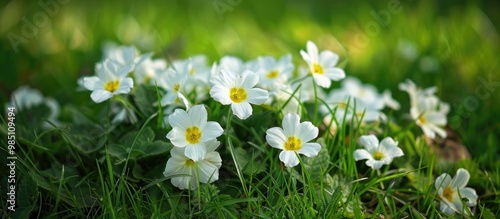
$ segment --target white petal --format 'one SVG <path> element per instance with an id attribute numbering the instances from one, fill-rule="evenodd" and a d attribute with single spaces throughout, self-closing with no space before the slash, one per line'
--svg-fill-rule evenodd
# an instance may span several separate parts
<path id="1" fill-rule="evenodd" d="M 224 86 L 229 88 L 235 86 L 239 78 L 239 77 L 238 73 L 229 70 L 223 69 L 221 69 L 220 75 L 220 79 Z"/>
<path id="2" fill-rule="evenodd" d="M 306 121 L 308 122 L 303 122 L 299 124 L 295 131 L 294 136 L 296 136 L 301 139 L 302 143 L 305 143 L 310 141 L 314 139 L 318 136 L 319 130 L 319 129 L 312 124 L 313 123 Z"/>
<path id="3" fill-rule="evenodd" d="M 131 88 L 133 88 L 133 82 L 132 78 L 128 77 L 129 78 L 126 78 L 121 81 L 119 86 L 117 90 L 113 92 L 116 94 L 125 94 L 130 92 Z"/>
<path id="4" fill-rule="evenodd" d="M 294 151 L 282 151 L 279 155 L 280 160 L 283 162 L 286 167 L 293 167 L 299 164 L 299 160 L 297 156 Z"/>
<path id="5" fill-rule="evenodd" d="M 204 159 L 206 155 L 206 148 L 205 144 L 201 143 L 197 144 L 191 144 L 186 146 L 185 151 L 185 156 L 191 159 L 196 162 Z"/>
<path id="6" fill-rule="evenodd" d="M 304 61 L 306 61 L 309 65 L 311 62 L 311 60 L 309 54 L 306 53 L 308 52 L 306 52 L 302 50 L 301 49 L 300 53 Z"/>
<path id="7" fill-rule="evenodd" d="M 100 87 L 102 89 L 102 83 L 98 83 L 100 82 L 100 79 L 98 77 L 94 76 L 92 77 L 87 77 L 83 78 L 83 86 L 87 89 L 92 91 Z M 101 86 L 99 86 L 100 84 Z"/>
<path id="8" fill-rule="evenodd" d="M 306 143 L 304 144 L 303 144 L 301 149 L 297 151 L 297 153 L 302 154 L 303 154 L 308 157 L 312 157 L 317 156 L 321 148 L 320 144 L 316 143 Z"/>
<path id="9" fill-rule="evenodd" d="M 357 161 L 365 159 L 373 159 L 372 154 L 370 154 L 367 150 L 363 149 L 358 149 L 354 151 L 354 157 L 356 161 Z"/>
<path id="10" fill-rule="evenodd" d="M 322 75 L 314 73 L 313 76 L 314 82 L 319 86 L 325 88 L 329 88 L 331 85 L 331 79 L 327 77 L 324 75 Z"/>
<path id="11" fill-rule="evenodd" d="M 91 94 L 91 99 L 96 103 L 100 103 L 111 98 L 114 95 L 110 92 L 105 90 L 94 90 Z"/>
<path id="12" fill-rule="evenodd" d="M 167 177 L 172 175 L 181 174 L 183 173 L 179 172 L 185 167 L 185 161 L 186 160 L 175 157 L 170 157 L 172 158 L 168 159 L 165 170 L 163 174 Z"/>
<path id="13" fill-rule="evenodd" d="M 430 112 L 426 117 L 428 123 L 432 123 L 437 125 L 442 126 L 446 125 L 447 122 L 446 115 L 443 114 L 438 112 Z"/>
<path id="14" fill-rule="evenodd" d="M 435 181 L 435 186 L 436 190 L 439 190 L 439 188 L 444 188 L 449 185 L 452 179 L 450 175 L 446 173 L 444 173 L 437 177 Z"/>
<path id="15" fill-rule="evenodd" d="M 316 45 L 313 42 L 309 41 L 308 41 L 306 45 L 307 51 L 310 57 L 310 61 L 313 63 L 317 63 L 318 61 L 318 49 Z"/>
<path id="16" fill-rule="evenodd" d="M 205 183 L 210 183 L 215 181 L 219 178 L 219 174 L 218 169 L 215 165 L 207 161 L 200 161 L 199 163 L 198 161 L 199 178 L 200 182 Z"/>
<path id="17" fill-rule="evenodd" d="M 191 108 L 190 108 L 188 112 L 187 111 L 189 122 L 190 124 L 198 127 L 203 130 L 203 129 L 207 123 L 207 111 L 203 105 L 196 105 Z"/>
<path id="18" fill-rule="evenodd" d="M 469 180 L 470 176 L 469 172 L 466 170 L 462 168 L 458 169 L 456 174 L 454 177 L 451 182 L 451 186 L 454 188 L 464 188 L 467 184 Z"/>
<path id="19" fill-rule="evenodd" d="M 441 202 L 440 205 L 440 211 L 441 211 L 447 214 L 451 214 L 450 215 L 454 213 L 456 211 L 448 205 L 449 204 L 445 202 Z"/>
<path id="20" fill-rule="evenodd" d="M 184 130 L 190 126 L 188 114 L 187 112 L 181 109 L 176 109 L 173 114 L 172 113 L 169 117 L 169 122 L 172 127 L 177 127 L 183 130 Z"/>
<path id="21" fill-rule="evenodd" d="M 384 164 L 384 162 L 383 161 L 379 161 L 371 159 L 370 159 L 366 161 L 365 164 L 373 169 L 380 169 Z"/>
<path id="22" fill-rule="evenodd" d="M 376 136 L 372 134 L 368 135 L 364 135 L 360 137 L 360 144 L 364 146 L 367 150 L 368 152 L 372 153 L 377 150 L 379 143 L 379 142 Z"/>
<path id="23" fill-rule="evenodd" d="M 296 136 L 297 131 L 296 130 L 298 127 L 300 123 L 300 119 L 299 115 L 295 114 L 286 114 L 282 121 L 282 125 L 284 133 L 287 136 Z"/>
<path id="24" fill-rule="evenodd" d="M 324 75 L 330 79 L 336 81 L 338 81 L 344 78 L 345 78 L 345 74 L 344 70 L 343 70 L 339 68 L 331 68 L 329 69 L 325 69 Z"/>
<path id="25" fill-rule="evenodd" d="M 328 50 L 324 50 L 326 51 L 322 51 L 319 56 L 319 63 L 323 66 L 328 67 L 332 67 L 336 65 L 339 59 L 338 55 Z"/>
<path id="26" fill-rule="evenodd" d="M 238 118 L 243 120 L 247 118 L 251 115 L 252 115 L 252 108 L 248 102 L 242 102 L 240 103 L 232 103 L 231 106 L 233 112 Z"/>
<path id="27" fill-rule="evenodd" d="M 241 83 L 241 87 L 247 90 L 254 87 L 257 84 L 259 80 L 259 75 L 249 70 L 245 70 L 242 74 Z"/>
<path id="28" fill-rule="evenodd" d="M 204 142 L 207 149 L 207 156 L 212 152 L 213 152 L 220 146 L 220 142 L 215 139 L 212 139 L 212 140 Z"/>
<path id="29" fill-rule="evenodd" d="M 185 131 L 178 127 L 173 127 L 173 129 L 168 133 L 166 137 L 170 140 L 173 145 L 177 147 L 184 147 L 189 144 L 188 143 L 185 136 Z"/>
<path id="30" fill-rule="evenodd" d="M 284 148 L 284 144 L 286 140 L 286 137 L 282 129 L 278 127 L 275 127 L 271 128 L 266 131 L 266 141 L 268 142 L 270 146 L 275 148 L 282 149 Z"/>
<path id="31" fill-rule="evenodd" d="M 209 122 L 208 122 L 202 131 L 202 135 L 201 140 L 203 142 L 209 141 L 215 139 L 223 134 L 223 130 L 219 123 L 211 121 Z"/>
<path id="32" fill-rule="evenodd" d="M 403 151 L 397 145 L 399 144 L 390 137 L 385 137 L 380 143 L 379 147 L 388 155 L 392 158 L 396 157 L 400 157 L 404 155 Z"/>
<path id="33" fill-rule="evenodd" d="M 467 204 L 469 206 L 473 206 L 477 205 L 477 202 L 478 196 L 475 190 L 469 187 L 464 187 L 466 188 L 461 188 L 459 189 L 459 193 L 462 198 L 466 198 L 468 199 Z"/>
<path id="34" fill-rule="evenodd" d="M 232 101 L 229 96 L 229 88 L 219 85 L 215 85 L 211 88 L 210 92 L 210 96 L 215 100 L 219 102 L 224 105 L 228 105 L 232 103 Z"/>
<path id="35" fill-rule="evenodd" d="M 424 133 L 428 138 L 433 139 L 435 138 L 435 132 L 427 125 L 419 125 Z"/>
<path id="36" fill-rule="evenodd" d="M 253 88 L 248 90 L 247 91 L 247 101 L 252 104 L 257 105 L 263 104 L 265 102 L 269 99 L 269 95 L 268 91 L 258 88 Z"/>

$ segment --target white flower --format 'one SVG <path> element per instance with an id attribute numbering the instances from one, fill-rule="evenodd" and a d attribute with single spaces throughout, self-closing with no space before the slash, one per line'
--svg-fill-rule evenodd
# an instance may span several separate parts
<path id="1" fill-rule="evenodd" d="M 10 106 L 14 106 L 18 108 L 18 110 L 27 109 L 29 109 L 34 106 L 41 104 L 44 100 L 43 96 L 40 91 L 36 90 L 38 89 L 33 89 L 28 86 L 22 86 L 12 92 L 11 97 L 11 102 L 6 105 Z"/>
<path id="2" fill-rule="evenodd" d="M 184 86 L 186 82 L 188 76 L 186 72 L 180 70 L 176 71 L 170 68 L 166 70 L 168 71 L 163 72 L 159 81 L 158 85 L 166 90 L 167 92 L 161 100 L 161 105 L 164 106 L 170 104 L 181 104 L 181 99 L 179 95 L 183 95 L 184 90 Z"/>
<path id="3" fill-rule="evenodd" d="M 182 148 L 175 147 L 170 151 L 171 157 L 167 162 L 165 170 L 163 174 L 167 177 L 171 177 L 171 183 L 180 189 L 196 189 L 198 185 L 198 181 L 202 183 L 211 183 L 219 179 L 219 170 L 222 164 L 221 156 L 215 150 L 219 145 L 221 143 L 215 140 L 206 142 L 207 151 L 205 156 L 197 162 L 184 155 L 186 147 Z M 196 173 L 198 172 L 199 179 L 197 180 Z"/>
<path id="4" fill-rule="evenodd" d="M 445 130 L 441 128 L 447 124 L 447 120 L 446 116 L 449 111 L 449 105 L 446 103 L 440 101 L 434 94 L 437 90 L 436 86 L 424 89 L 420 89 L 410 80 L 408 80 L 399 84 L 399 89 L 408 92 L 410 99 L 411 106 L 410 111 L 411 116 L 418 126 L 420 126 L 427 137 L 434 139 L 437 134 L 443 138 L 447 135 Z"/>
<path id="5" fill-rule="evenodd" d="M 134 77 L 137 84 L 148 84 L 155 85 L 155 84 L 159 79 L 160 73 L 165 70 L 167 65 L 165 60 L 161 59 L 157 59 L 153 60 L 149 57 L 140 63 L 135 67 L 134 73 Z"/>
<path id="6" fill-rule="evenodd" d="M 279 157 L 286 167 L 293 167 L 299 164 L 299 160 L 296 153 L 303 154 L 308 157 L 312 157 L 317 156 L 322 147 L 317 143 L 308 143 L 318 136 L 318 128 L 314 126 L 311 122 L 304 122 L 300 123 L 300 117 L 296 114 L 287 114 L 282 121 L 283 128 L 275 127 L 268 129 L 266 133 L 266 139 L 270 146 L 279 149 L 284 150 L 280 153 Z"/>
<path id="7" fill-rule="evenodd" d="M 326 50 L 319 53 L 316 45 L 313 42 L 309 41 L 307 43 L 307 53 L 302 50 L 300 52 L 303 59 L 307 62 L 310 71 L 316 83 L 320 86 L 325 88 L 329 88 L 331 84 L 331 80 L 338 81 L 344 78 L 345 74 L 343 70 L 335 67 L 339 59 L 338 55 L 330 51 Z"/>
<path id="8" fill-rule="evenodd" d="M 254 66 L 255 72 L 259 74 L 260 78 L 259 85 L 265 89 L 274 90 L 278 90 L 283 87 L 285 82 L 291 77 L 294 67 L 292 62 L 292 58 L 290 54 L 284 56 L 278 60 L 275 60 L 273 56 L 258 57 L 255 63 L 256 66 Z"/>
<path id="9" fill-rule="evenodd" d="M 103 63 L 96 68 L 97 76 L 89 77 L 85 77 L 83 80 L 84 85 L 88 90 L 92 91 L 91 97 L 94 102 L 99 103 L 104 101 L 114 96 L 112 95 L 129 93 L 133 86 L 133 80 L 129 77 L 125 78 L 127 73 L 119 70 L 117 66 L 112 62 L 106 59 Z"/>
<path id="10" fill-rule="evenodd" d="M 247 65 L 240 59 L 238 57 L 230 56 L 225 56 L 221 58 L 219 68 L 221 69 L 219 70 L 224 70 L 240 74 L 244 71 L 249 69 Z"/>
<path id="11" fill-rule="evenodd" d="M 134 46 L 118 46 L 111 44 L 109 44 L 104 46 L 104 53 L 105 59 L 111 60 L 117 67 L 121 71 L 125 71 L 127 74 L 134 70 L 135 66 L 150 57 L 151 57 L 152 53 L 148 53 L 140 56 L 138 52 Z"/>
<path id="12" fill-rule="evenodd" d="M 445 103 L 440 103 L 437 97 L 432 96 L 430 97 L 420 97 L 417 102 L 417 106 L 411 107 L 410 111 L 411 117 L 415 120 L 417 125 L 420 126 L 425 135 L 433 140 L 437 134 L 443 138 L 445 138 L 447 135 L 446 131 L 441 127 L 445 126 L 447 123 L 446 113 L 447 114 L 449 110 L 449 105 Z"/>
<path id="13" fill-rule="evenodd" d="M 269 97 L 268 91 L 258 88 L 253 87 L 258 83 L 259 77 L 258 75 L 248 70 L 244 71 L 241 76 L 234 72 L 223 70 L 221 70 L 220 75 L 213 80 L 214 85 L 210 91 L 211 97 L 222 104 L 227 105 L 231 104 L 231 109 L 236 116 L 241 119 L 245 119 L 252 115 L 252 108 L 250 104 L 259 105 L 265 102 Z"/>
<path id="14" fill-rule="evenodd" d="M 456 212 L 464 213 L 464 207 L 462 201 L 464 198 L 468 199 L 464 201 L 468 207 L 471 207 L 477 205 L 478 196 L 473 188 L 465 187 L 469 180 L 470 176 L 468 171 L 460 167 L 457 172 L 453 179 L 449 174 L 444 173 L 437 178 L 435 182 L 435 187 L 441 200 L 440 206 L 440 210 L 448 214 L 452 214 Z"/>
<path id="15" fill-rule="evenodd" d="M 400 157 L 404 155 L 403 151 L 397 146 L 399 142 L 395 142 L 391 137 L 387 137 L 382 140 L 379 145 L 379 140 L 373 135 L 365 135 L 360 137 L 360 144 L 366 148 L 364 149 L 358 149 L 354 151 L 354 157 L 356 161 L 367 159 L 366 165 L 374 169 L 380 169 L 384 164 L 389 165 L 395 157 Z"/>
<path id="16" fill-rule="evenodd" d="M 207 122 L 207 111 L 203 105 L 196 105 L 186 111 L 181 109 L 176 109 L 173 114 L 169 116 L 169 122 L 173 129 L 167 134 L 167 137 L 175 147 L 186 147 L 185 154 L 186 156 L 195 161 L 201 161 L 206 155 L 206 148 L 205 143 L 211 140 L 215 139 L 223 133 L 222 127 L 216 122 Z"/>

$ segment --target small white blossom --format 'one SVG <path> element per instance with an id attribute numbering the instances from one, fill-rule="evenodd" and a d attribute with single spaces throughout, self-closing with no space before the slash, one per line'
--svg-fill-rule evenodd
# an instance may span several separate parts
<path id="1" fill-rule="evenodd" d="M 210 94 L 213 99 L 224 105 L 230 105 L 234 115 L 241 119 L 245 119 L 252 115 L 252 108 L 250 104 L 259 105 L 264 103 L 269 97 L 268 91 L 258 88 L 253 88 L 259 82 L 259 76 L 253 72 L 246 70 L 240 75 L 234 72 L 223 70 L 221 70 L 219 77 L 213 79 L 214 85 L 210 91 Z"/>
<path id="2" fill-rule="evenodd" d="M 124 94 L 129 93 L 133 86 L 133 82 L 132 78 L 126 76 L 127 74 L 119 69 L 119 67 L 110 60 L 106 60 L 96 68 L 97 76 L 87 77 L 84 78 L 83 81 L 85 88 L 92 91 L 91 96 L 92 100 L 97 103 L 100 103 L 110 98 L 114 95 L 119 94 Z"/>
<path id="3" fill-rule="evenodd" d="M 213 140 L 222 135 L 223 131 L 222 127 L 216 122 L 211 121 L 207 123 L 207 111 L 203 105 L 195 105 L 188 110 L 176 109 L 172 115 L 170 115 L 168 119 L 172 129 L 167 135 L 167 137 L 175 147 L 186 147 L 185 156 L 195 161 L 201 161 L 206 155 L 206 147 L 205 143 L 211 140 Z"/>
<path id="4" fill-rule="evenodd" d="M 435 187 L 438 192 L 438 195 L 441 200 L 440 206 L 440 210 L 448 214 L 453 214 L 456 212 L 464 214 L 464 207 L 462 202 L 464 198 L 467 199 L 463 202 L 469 207 L 477 205 L 478 196 L 473 188 L 465 187 L 469 181 L 470 175 L 468 171 L 462 168 L 458 169 L 456 175 L 452 178 L 448 173 L 444 173 L 437 178 L 435 182 Z"/>
<path id="5" fill-rule="evenodd" d="M 362 160 L 366 159 L 366 165 L 374 169 L 380 169 L 384 165 L 389 165 L 395 157 L 400 157 L 404 155 L 403 151 L 398 147 L 398 142 L 394 141 L 391 137 L 387 137 L 383 139 L 380 143 L 376 136 L 372 135 L 365 135 L 360 137 L 360 144 L 364 146 L 365 149 L 358 149 L 354 151 L 354 157 L 356 161 Z"/>
<path id="6" fill-rule="evenodd" d="M 282 121 L 283 128 L 275 127 L 268 129 L 266 133 L 266 140 L 269 144 L 272 147 L 283 150 L 279 155 L 279 157 L 286 167 L 293 167 L 299 164 L 298 154 L 303 154 L 308 157 L 312 157 L 317 156 L 322 147 L 317 143 L 311 143 L 309 142 L 318 136 L 318 128 L 314 126 L 311 122 L 304 122 L 300 123 L 300 117 L 296 114 L 287 114 Z"/>
<path id="7" fill-rule="evenodd" d="M 165 170 L 163 174 L 167 177 L 171 177 L 171 183 L 180 189 L 196 189 L 198 186 L 198 180 L 202 183 L 211 183 L 219 179 L 219 170 L 222 165 L 222 161 L 220 155 L 215 150 L 221 143 L 215 140 L 210 141 L 206 142 L 206 155 L 197 161 L 185 156 L 185 147 L 181 148 L 175 147 L 170 151 L 171 157 L 167 162 Z M 197 171 L 199 177 L 197 180 Z"/>
<path id="8" fill-rule="evenodd" d="M 313 76 L 314 80 L 320 87 L 329 88 L 331 84 L 331 80 L 338 81 L 345 78 L 345 73 L 342 69 L 335 67 L 339 59 L 338 55 L 330 51 L 326 50 L 319 53 L 316 45 L 310 41 L 307 42 L 307 52 L 300 50 L 303 59 L 307 62 L 310 72 Z"/>

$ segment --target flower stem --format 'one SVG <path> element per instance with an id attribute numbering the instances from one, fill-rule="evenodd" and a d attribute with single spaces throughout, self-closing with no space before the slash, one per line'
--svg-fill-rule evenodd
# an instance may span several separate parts
<path id="1" fill-rule="evenodd" d="M 237 173 L 241 183 L 245 196 L 249 196 L 249 194 L 246 187 L 244 182 L 244 178 L 241 170 L 236 158 L 233 146 L 231 141 L 231 137 L 229 133 L 229 130 L 231 121 L 232 113 L 231 108 L 229 108 L 228 111 L 227 120 L 225 129 L 226 135 L 226 139 L 229 150 L 234 163 L 236 168 Z"/>

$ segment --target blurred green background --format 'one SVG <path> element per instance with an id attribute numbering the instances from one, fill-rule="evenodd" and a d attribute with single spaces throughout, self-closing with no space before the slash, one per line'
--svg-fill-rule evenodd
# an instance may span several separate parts
<path id="1" fill-rule="evenodd" d="M 497 160 L 500 124 L 499 103 L 500 86 L 493 87 L 488 98 L 481 100 L 470 111 L 463 107 L 464 100 L 473 99 L 476 91 L 482 84 L 478 76 L 500 84 L 498 69 L 499 41 L 500 1 L 427 1 L 396 0 L 380 1 L 310 1 L 288 0 L 262 1 L 241 0 L 175 1 L 160 0 L 150 1 L 103 1 L 51 0 L 31 1 L 14 0 L 0 2 L 0 60 L 2 79 L 0 83 L 0 101 L 8 101 L 11 92 L 21 85 L 28 84 L 41 90 L 45 96 L 52 96 L 62 103 L 90 102 L 88 93 L 76 93 L 76 81 L 78 77 L 93 74 L 94 64 L 102 58 L 101 46 L 106 42 L 115 42 L 119 44 L 134 44 L 142 52 L 154 51 L 156 57 L 184 58 L 197 54 L 206 54 L 212 63 L 225 55 L 235 55 L 247 60 L 263 55 L 281 56 L 287 53 L 292 53 L 295 65 L 304 64 L 298 51 L 305 48 L 307 39 L 316 42 L 320 50 L 329 49 L 339 54 L 347 75 L 356 76 L 366 83 L 372 83 L 380 90 L 387 88 L 391 89 L 396 99 L 403 103 L 403 112 L 408 109 L 408 95 L 397 90 L 397 84 L 409 77 L 422 87 L 438 86 L 440 99 L 451 104 L 450 120 L 455 119 L 454 129 L 457 130 L 473 155 L 490 160 Z M 31 24 L 37 29 L 36 34 L 32 34 Z"/>

